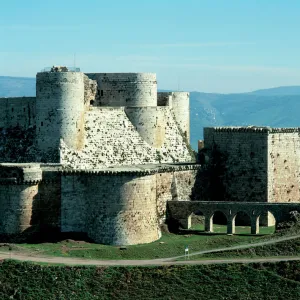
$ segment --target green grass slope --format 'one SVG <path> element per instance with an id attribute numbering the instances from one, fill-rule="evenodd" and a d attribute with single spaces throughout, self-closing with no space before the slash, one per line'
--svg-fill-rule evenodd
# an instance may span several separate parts
<path id="1" fill-rule="evenodd" d="M 277 256 L 282 257 L 287 256 L 291 257 L 300 255 L 300 239 L 296 239 L 294 240 L 289 240 L 269 245 L 259 246 L 246 249 L 242 249 L 226 251 L 219 252 L 213 253 L 209 253 L 201 255 L 193 256 L 192 259 L 199 259 L 201 260 L 206 259 L 210 259 L 243 258 L 247 258 L 270 257 L 275 257 Z"/>
<path id="2" fill-rule="evenodd" d="M 241 264 L 223 265 L 176 266 L 158 267 L 71 267 L 36 265 L 28 263 L 19 263 L 12 261 L 3 261 L 0 268 L 0 299 L 7 299 L 102 299 L 212 299 L 216 300 L 221 299 L 300 299 L 300 285 L 298 276 L 289 273 L 300 268 L 300 263 L 291 261 L 287 264 L 253 264 L 245 265 Z"/>
<path id="3" fill-rule="evenodd" d="M 51 243 L 47 242 L 31 243 L 25 243 L 5 244 L 1 246 L 0 251 L 9 251 L 10 246 L 14 252 L 25 253 L 33 253 L 37 255 L 57 256 L 107 260 L 108 259 L 148 259 L 165 258 L 183 255 L 185 246 L 188 245 L 191 253 L 198 251 L 220 248 L 243 244 L 254 243 L 275 238 L 276 235 L 269 234 L 274 232 L 274 227 L 261 227 L 261 235 L 250 235 L 250 227 L 236 227 L 237 235 L 230 236 L 226 234 L 226 226 L 222 225 L 215 225 L 215 233 L 211 234 L 204 233 L 203 225 L 197 225 L 191 230 L 183 230 L 178 234 L 164 233 L 161 239 L 152 243 L 146 244 L 126 246 L 126 251 L 117 246 L 105 245 L 67 239 Z"/>

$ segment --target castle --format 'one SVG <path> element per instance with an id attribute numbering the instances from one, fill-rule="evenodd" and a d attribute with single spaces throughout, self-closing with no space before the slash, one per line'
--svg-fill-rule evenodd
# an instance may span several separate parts
<path id="1" fill-rule="evenodd" d="M 34 230 L 42 231 L 48 228 L 59 228 L 61 232 L 84 232 L 97 243 L 120 245 L 147 243 L 157 240 L 161 235 L 161 225 L 166 221 L 167 201 L 185 200 L 265 202 L 299 202 L 300 191 L 299 176 L 300 171 L 299 156 L 300 147 L 299 129 L 276 129 L 251 127 L 219 128 L 205 128 L 204 145 L 200 143 L 197 161 L 189 143 L 189 92 L 157 92 L 156 74 L 146 73 L 84 73 L 64 67 L 54 67 L 37 73 L 36 97 L 0 98 L 0 234 L 12 234 Z M 268 215 L 260 217 L 269 226 L 272 221 Z"/>

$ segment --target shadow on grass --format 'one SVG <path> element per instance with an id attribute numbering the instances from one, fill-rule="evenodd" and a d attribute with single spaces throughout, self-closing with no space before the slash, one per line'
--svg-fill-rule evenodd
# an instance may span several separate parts
<path id="1" fill-rule="evenodd" d="M 179 231 L 175 234 L 182 235 L 192 234 L 195 235 L 204 235 L 208 236 L 215 235 L 213 236 L 218 235 L 227 235 L 227 233 L 210 232 L 206 232 L 202 230 L 185 229 L 179 229 Z"/>
<path id="2" fill-rule="evenodd" d="M 92 243 L 94 242 L 88 237 L 86 233 L 76 232 L 60 232 L 60 228 L 52 228 L 46 227 L 48 228 L 39 228 L 41 229 L 34 228 L 30 228 L 21 233 L 8 235 L 9 234 L 0 234 L 0 243 L 11 243 L 20 244 L 27 243 L 31 244 L 50 243 L 58 243 L 67 240 L 81 241 L 85 242 Z"/>
<path id="3" fill-rule="evenodd" d="M 181 229 L 175 234 L 181 235 L 185 235 L 189 234 L 198 235 L 215 236 L 221 235 L 219 236 L 229 235 L 225 232 L 206 232 L 202 230 L 185 229 Z M 269 235 L 271 234 L 254 234 L 256 235 L 249 233 L 236 233 L 232 235 L 239 236 L 247 236 L 251 237 L 255 236 L 259 237 Z"/>

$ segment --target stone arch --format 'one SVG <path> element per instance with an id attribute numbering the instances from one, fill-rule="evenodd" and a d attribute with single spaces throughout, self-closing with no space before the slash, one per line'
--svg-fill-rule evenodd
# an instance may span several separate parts
<path id="1" fill-rule="evenodd" d="M 277 221 L 277 216 L 275 211 L 270 210 L 267 210 L 260 212 L 258 216 L 257 215 L 256 224 L 257 222 L 256 227 L 257 225 L 256 233 L 257 235 L 260 231 L 260 227 L 274 227 L 274 232 L 275 230 L 275 229 Z"/>
<path id="2" fill-rule="evenodd" d="M 259 226 L 267 226 L 267 227 L 271 226 L 275 226 L 276 224 L 276 212 L 271 210 L 264 210 L 264 211 L 260 213 L 259 218 Z"/>
<path id="3" fill-rule="evenodd" d="M 199 226 L 199 230 L 203 230 L 201 229 L 204 228 L 205 220 L 205 212 L 202 210 L 196 209 L 198 210 L 193 210 L 189 217 L 190 218 L 191 226 L 194 227 L 195 227 L 198 229 Z"/>
<path id="4" fill-rule="evenodd" d="M 226 217 L 226 224 L 228 221 L 228 217 L 226 213 L 221 210 L 215 210 L 210 216 L 209 218 L 210 228 L 209 232 L 214 232 L 214 221 L 215 221 L 214 217 L 217 215 L 222 215 L 225 219 Z"/>
<path id="5" fill-rule="evenodd" d="M 250 226 L 251 224 L 251 214 L 250 216 L 248 212 L 242 210 L 238 210 L 233 216 L 232 221 L 231 219 L 232 225 L 231 223 L 232 229 L 232 233 L 234 233 L 236 232 L 235 228 L 236 230 L 235 226 Z M 238 223 L 236 222 L 239 221 Z M 250 234 L 250 231 L 249 232 Z"/>
<path id="6" fill-rule="evenodd" d="M 227 217 L 224 212 L 223 212 L 219 210 L 218 210 L 216 211 L 215 211 L 213 215 L 214 219 L 214 223 L 217 224 L 222 225 L 226 225 L 227 223 Z"/>

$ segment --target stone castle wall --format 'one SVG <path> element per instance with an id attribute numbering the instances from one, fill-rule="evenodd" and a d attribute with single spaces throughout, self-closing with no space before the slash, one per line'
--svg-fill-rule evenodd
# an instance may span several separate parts
<path id="1" fill-rule="evenodd" d="M 63 142 L 61 146 L 61 163 L 71 165 L 75 168 L 81 168 L 85 169 L 117 165 L 129 165 L 159 163 L 157 162 L 168 163 L 193 161 L 194 158 L 177 126 L 176 122 L 171 112 L 168 107 L 149 108 L 149 118 L 143 122 L 150 121 L 146 124 L 132 124 L 138 120 L 134 115 L 146 117 L 147 108 L 134 108 L 133 110 L 122 107 L 111 108 L 107 107 L 94 107 L 85 113 L 85 143 L 81 151 L 75 151 L 69 148 Z M 160 115 L 161 123 L 157 125 L 153 118 L 156 114 Z M 132 123 L 129 118 L 134 119 Z M 161 147 L 153 147 L 161 145 Z"/>
<path id="2" fill-rule="evenodd" d="M 36 97 L 20 97 L 18 98 L 0 98 L 0 129 L 19 126 L 26 129 L 31 126 L 35 126 L 36 108 Z"/>
<path id="3" fill-rule="evenodd" d="M 300 150 L 300 142 L 299 129 L 295 128 L 292 133 L 287 130 L 282 132 L 271 132 L 268 137 L 268 196 L 269 202 L 300 202 Z"/>
<path id="4" fill-rule="evenodd" d="M 299 188 L 300 184 L 300 128 L 239 127 L 223 128 L 205 128 L 205 149 L 200 151 L 210 159 L 214 164 L 219 158 L 219 170 L 210 169 L 217 178 L 224 192 L 224 198 L 231 201 L 264 202 L 300 202 L 300 192 Z"/>
<path id="5" fill-rule="evenodd" d="M 57 173 L 53 176 L 56 180 L 45 182 L 41 182 L 42 176 L 42 171 L 39 164 L 2 164 L 0 167 L 0 234 L 14 234 L 26 231 L 26 230 L 41 231 L 50 227 L 60 227 L 60 182 L 57 177 Z"/>
<path id="6" fill-rule="evenodd" d="M 197 170 L 165 171 L 153 174 L 142 171 L 136 172 L 124 171 L 115 173 L 112 170 L 110 175 L 103 172 L 93 174 L 89 173 L 82 173 L 66 174 L 62 176 L 62 206 L 61 215 L 62 225 L 61 229 L 66 232 L 70 231 L 87 232 L 89 237 L 98 243 L 121 245 L 147 243 L 157 240 L 161 236 L 160 226 L 165 220 L 166 215 L 167 201 L 172 200 L 190 200 Z"/>
<path id="7" fill-rule="evenodd" d="M 157 87 L 156 74 L 150 73 L 85 73 L 89 78 L 96 81 L 98 86 L 99 97 L 94 104 L 96 106 L 111 106 L 118 107 L 122 106 L 133 107 L 157 106 Z"/>
<path id="8" fill-rule="evenodd" d="M 186 171 L 180 171 L 160 173 L 156 174 L 156 195 L 158 220 L 159 224 L 163 224 L 165 222 L 166 218 L 167 201 L 173 200 L 178 201 L 184 201 L 191 200 L 193 195 L 193 191 L 196 180 L 198 170 L 188 170 Z"/>
<path id="9" fill-rule="evenodd" d="M 268 159 L 267 155 L 268 147 L 268 132 L 241 128 L 225 128 L 204 128 L 204 140 L 205 150 L 201 152 L 208 158 L 206 164 L 206 172 L 198 181 L 205 180 L 206 188 L 209 194 L 207 200 L 222 201 L 268 202 Z"/>
<path id="10" fill-rule="evenodd" d="M 182 133 L 186 138 L 189 143 L 190 139 L 190 114 L 189 93 L 187 92 L 158 92 L 157 97 L 157 105 L 160 106 L 167 106 L 171 108 L 177 123 Z"/>
<path id="11" fill-rule="evenodd" d="M 87 175 L 66 175 L 62 177 L 62 225 L 61 230 L 64 232 L 86 232 L 90 238 L 99 243 L 121 245 L 147 243 L 157 240 L 160 236 L 160 231 L 158 225 L 156 209 L 156 186 L 155 175 L 138 176 L 135 174 L 117 174 L 110 176 L 105 176 L 89 174 Z"/>

